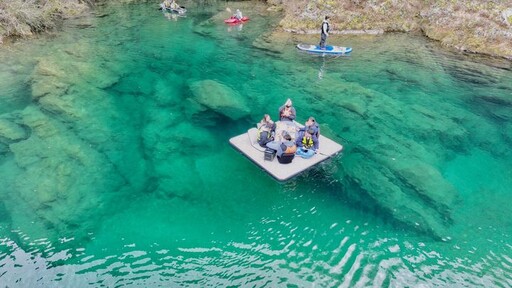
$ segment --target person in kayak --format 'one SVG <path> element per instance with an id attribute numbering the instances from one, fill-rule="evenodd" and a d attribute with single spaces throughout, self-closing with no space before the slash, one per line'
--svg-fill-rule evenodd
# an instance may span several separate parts
<path id="1" fill-rule="evenodd" d="M 321 27 L 321 39 L 319 45 L 321 49 L 326 49 L 325 43 L 328 36 L 329 31 L 330 27 L 329 22 L 329 16 L 325 16 Z"/>
<path id="2" fill-rule="evenodd" d="M 238 8 L 233 16 L 235 18 L 239 20 L 241 20 L 243 17 L 242 13 Z"/>
<path id="3" fill-rule="evenodd" d="M 160 5 L 161 9 L 170 9 L 171 5 L 171 0 L 164 0 Z"/>
<path id="4" fill-rule="evenodd" d="M 174 10 L 179 10 L 181 8 L 180 5 L 177 4 L 175 0 L 172 0 L 171 5 L 170 3 L 170 8 Z"/>

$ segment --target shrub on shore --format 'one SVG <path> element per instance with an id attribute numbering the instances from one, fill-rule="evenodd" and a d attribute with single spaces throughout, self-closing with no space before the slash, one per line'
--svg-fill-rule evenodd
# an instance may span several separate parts
<path id="1" fill-rule="evenodd" d="M 428 37 L 439 41 L 444 45 L 470 52 L 483 53 L 512 59 L 512 11 L 510 1 L 454 0 L 372 0 L 368 1 L 356 0 L 286 0 L 263 0 L 275 11 L 282 11 L 284 15 L 280 23 L 281 30 L 302 33 L 318 33 L 318 26 L 323 16 L 328 15 L 332 18 L 333 30 L 363 32 L 369 31 L 402 32 L 420 31 Z M 135 2 L 145 2 L 158 3 L 155 0 L 0 0 L 0 44 L 4 36 L 27 36 L 37 32 L 52 29 L 64 18 L 80 15 L 94 4 L 112 2 L 126 3 Z M 210 2 L 218 2 L 222 0 L 193 0 L 197 3 Z"/>
<path id="2" fill-rule="evenodd" d="M 404 32 L 421 31 L 425 36 L 439 41 L 444 45 L 465 51 L 485 54 L 512 59 L 512 9 L 510 1 L 461 0 L 457 1 L 447 0 L 373 0 L 368 1 L 356 0 L 318 0 L 314 1 L 302 0 L 287 1 L 281 0 L 267 0 L 268 4 L 282 7 L 285 15 L 280 23 L 282 30 L 303 33 L 319 33 L 319 26 L 324 15 L 330 15 L 333 30 L 344 31 L 372 31 L 381 30 L 387 32 Z"/>
<path id="3" fill-rule="evenodd" d="M 93 0 L 4 0 L 0 2 L 0 38 L 7 36 L 28 36 L 34 33 L 54 28 L 62 18 L 79 15 L 88 9 L 88 4 L 92 4 Z"/>

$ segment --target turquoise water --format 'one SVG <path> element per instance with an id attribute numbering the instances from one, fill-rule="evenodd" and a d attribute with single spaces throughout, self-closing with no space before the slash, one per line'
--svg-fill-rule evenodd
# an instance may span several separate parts
<path id="1" fill-rule="evenodd" d="M 0 283 L 9 287 L 192 287 L 221 286 L 266 287 L 390 287 L 433 286 L 512 287 L 512 209 L 509 202 L 512 184 L 512 69 L 511 62 L 455 53 L 423 38 L 399 34 L 374 37 L 330 37 L 329 43 L 354 47 L 351 57 L 327 58 L 298 53 L 293 45 L 301 41 L 316 42 L 318 37 L 268 34 L 279 18 L 257 5 L 243 9 L 252 19 L 242 27 L 224 26 L 226 4 L 203 6 L 188 4 L 188 17 L 167 17 L 148 4 L 99 7 L 96 15 L 67 23 L 62 33 L 10 44 L 0 54 Z M 312 114 L 320 122 L 322 133 L 345 146 L 343 154 L 285 183 L 278 183 L 229 146 L 228 140 L 252 127 L 266 112 L 276 117 L 278 107 L 290 96 L 302 122 Z"/>

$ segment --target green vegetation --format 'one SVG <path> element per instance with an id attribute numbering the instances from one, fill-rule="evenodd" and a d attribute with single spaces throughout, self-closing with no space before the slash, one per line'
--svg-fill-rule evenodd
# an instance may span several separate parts
<path id="1" fill-rule="evenodd" d="M 28 36 L 36 32 L 52 29 L 57 26 L 60 20 L 64 18 L 76 16 L 81 14 L 88 10 L 88 5 L 92 4 L 92 1 L 82 0 L 0 0 L 0 39 L 5 36 Z"/>
<path id="2" fill-rule="evenodd" d="M 512 38 L 509 25 L 504 25 L 504 19 L 512 24 L 512 16 L 502 16 L 502 12 L 512 8 L 501 2 L 477 0 L 414 0 L 408 1 L 374 0 L 369 1 L 353 0 L 319 0 L 315 1 L 303 0 L 264 0 L 274 11 L 282 11 L 284 15 L 280 23 L 281 30 L 298 33 L 317 33 L 319 24 L 325 15 L 330 15 L 334 31 L 373 30 L 401 32 L 422 31 L 426 36 L 439 41 L 445 45 L 472 52 L 483 53 L 494 51 L 495 55 L 512 59 Z M 99 2 L 109 2 L 106 0 L 0 0 L 0 42 L 4 36 L 28 36 L 34 33 L 55 28 L 62 19 L 79 16 L 88 11 L 90 7 Z M 220 1 L 221 0 L 194 0 L 195 4 Z M 142 2 L 150 0 L 117 0 L 115 2 Z M 485 45 L 495 45 L 496 50 Z"/>
<path id="3" fill-rule="evenodd" d="M 270 4 L 282 6 L 285 16 L 279 25 L 286 31 L 318 31 L 318 26 L 324 15 L 329 15 L 335 31 L 374 30 L 401 32 L 422 31 L 427 37 L 439 41 L 444 45 L 471 52 L 488 54 L 512 59 L 512 36 L 509 25 L 503 25 L 503 18 L 502 13 L 511 9 L 510 4 L 500 1 L 466 0 L 416 0 L 406 1 L 372 0 L 368 1 L 354 0 L 344 0 L 336 1 L 320 0 L 316 1 L 296 0 L 288 2 L 266 1 Z M 512 23 L 512 16 L 507 16 L 508 22 Z"/>

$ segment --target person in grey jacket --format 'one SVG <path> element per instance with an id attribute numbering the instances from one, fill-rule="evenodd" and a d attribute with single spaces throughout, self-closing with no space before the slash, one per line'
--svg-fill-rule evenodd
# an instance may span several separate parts
<path id="1" fill-rule="evenodd" d="M 284 105 L 282 105 L 279 109 L 279 120 L 284 121 L 291 121 L 295 120 L 296 116 L 296 111 L 294 107 L 293 108 L 291 99 L 288 98 Z"/>

